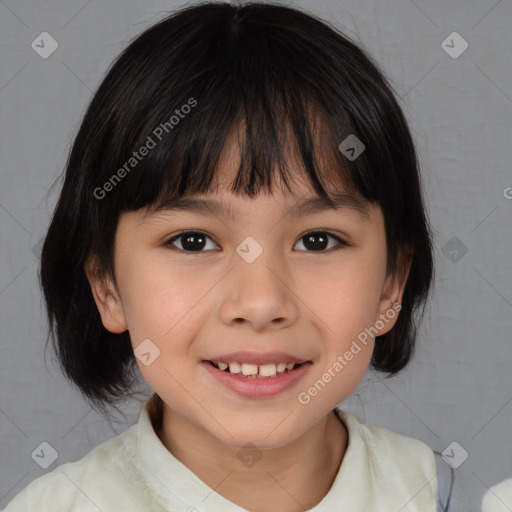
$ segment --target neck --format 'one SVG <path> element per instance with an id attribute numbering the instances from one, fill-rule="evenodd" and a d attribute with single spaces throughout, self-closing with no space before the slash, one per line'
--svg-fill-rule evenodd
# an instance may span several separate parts
<path id="1" fill-rule="evenodd" d="M 168 450 L 206 484 L 229 501 L 254 512 L 269 512 L 277 510 L 284 512 L 293 512 L 310 509 L 319 503 L 328 492 L 337 474 L 348 444 L 348 436 L 345 426 L 335 413 L 331 412 L 301 436 L 286 446 L 256 453 L 262 457 L 253 465 L 244 466 L 236 456 L 240 449 L 220 443 L 207 432 L 174 413 L 159 398 L 150 404 L 150 414 L 155 431 Z"/>

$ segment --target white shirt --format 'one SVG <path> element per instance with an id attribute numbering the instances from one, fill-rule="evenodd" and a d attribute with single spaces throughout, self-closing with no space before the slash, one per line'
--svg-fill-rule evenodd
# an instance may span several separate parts
<path id="1" fill-rule="evenodd" d="M 482 508 L 482 512 L 507 512 L 512 510 L 512 477 L 490 488 L 483 498 Z"/>
<path id="2" fill-rule="evenodd" d="M 99 445 L 79 461 L 66 463 L 33 481 L 8 504 L 4 512 L 247 512 L 245 509 L 231 502 L 210 488 L 167 450 L 154 430 L 148 410 L 149 398 L 144 405 L 137 423 L 118 436 Z M 321 501 L 308 512 L 436 512 L 438 497 L 436 467 L 432 450 L 421 441 L 398 434 L 383 427 L 361 424 L 352 414 L 336 409 L 348 432 L 348 446 L 333 485 Z"/>

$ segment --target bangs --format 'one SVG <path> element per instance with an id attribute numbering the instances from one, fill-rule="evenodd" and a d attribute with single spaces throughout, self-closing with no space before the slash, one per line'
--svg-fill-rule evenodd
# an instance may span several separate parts
<path id="1" fill-rule="evenodd" d="M 340 152 L 325 119 L 316 113 L 319 109 L 310 105 L 293 108 L 288 105 L 264 105 L 265 97 L 247 99 L 241 96 L 240 101 L 245 101 L 243 108 L 237 112 L 231 124 L 220 120 L 217 125 L 207 121 L 197 127 L 198 137 L 188 138 L 185 130 L 176 136 L 176 150 L 163 145 L 160 160 L 164 163 L 160 168 L 152 167 L 150 161 L 147 172 L 153 172 L 150 181 L 157 181 L 160 193 L 154 198 L 155 190 L 146 186 L 143 179 L 128 187 L 138 191 L 145 206 L 150 213 L 163 209 L 177 199 L 188 195 L 207 194 L 216 190 L 222 177 L 230 175 L 231 181 L 227 189 L 236 195 L 254 197 L 261 193 L 272 193 L 274 183 L 283 184 L 292 193 L 292 183 L 301 178 L 308 182 L 319 197 L 328 198 L 328 190 L 345 191 L 358 195 L 354 190 Z M 131 202 L 132 206 L 140 207 L 140 203 Z M 274 113 L 268 116 L 262 115 L 265 111 Z M 308 117 L 302 112 L 310 112 Z"/>
<path id="2" fill-rule="evenodd" d="M 216 6 L 217 23 L 211 20 L 212 29 L 201 35 L 201 42 L 188 40 L 187 36 L 171 41 L 162 34 L 161 23 L 149 31 L 144 38 L 131 44 L 131 62 L 125 62 L 122 55 L 111 72 L 127 85 L 118 91 L 117 103 L 133 105 L 126 116 L 111 117 L 112 129 L 116 134 L 117 144 L 108 146 L 97 166 L 96 186 L 108 190 L 99 206 L 112 212 L 133 211 L 143 208 L 154 211 L 162 208 L 175 198 L 211 192 L 215 186 L 219 162 L 224 151 L 238 150 L 240 155 L 231 188 L 232 193 L 254 197 L 263 189 L 271 191 L 275 172 L 287 188 L 298 174 L 306 177 L 317 195 L 327 199 L 330 186 L 373 200 L 377 195 L 367 185 L 376 181 L 368 178 L 364 153 L 355 161 L 348 160 L 337 147 L 348 135 L 356 133 L 359 138 L 369 139 L 356 130 L 346 93 L 332 77 L 339 74 L 325 51 L 308 52 L 299 37 L 281 40 L 282 27 L 275 31 L 268 22 L 247 24 L 232 15 L 232 7 L 223 15 Z M 135 68 L 141 80 L 132 80 Z M 123 73 L 132 78 L 124 80 Z M 186 60 L 188 66 L 179 65 Z"/>
<path id="3" fill-rule="evenodd" d="M 235 91 L 236 76 L 224 84 L 225 90 L 208 91 L 207 108 L 201 110 L 201 102 L 192 96 L 171 112 L 182 109 L 184 105 L 197 103 L 196 110 L 179 120 L 179 125 L 170 130 L 164 119 L 145 139 L 145 145 L 156 145 L 126 179 L 118 191 L 122 212 L 144 208 L 153 212 L 163 208 L 174 199 L 189 195 L 210 193 L 216 188 L 217 180 L 229 170 L 219 167 L 226 154 L 236 155 L 236 162 L 229 167 L 237 166 L 230 187 L 232 193 L 253 197 L 263 190 L 271 192 L 273 182 L 280 181 L 291 191 L 290 185 L 300 176 L 308 180 L 317 195 L 327 198 L 329 188 L 346 190 L 356 194 L 348 168 L 348 161 L 338 149 L 339 142 L 327 117 L 318 102 L 307 98 L 312 96 L 289 83 L 271 84 L 260 75 L 261 84 L 252 82 L 250 89 L 242 87 Z M 177 118 L 169 114 L 167 119 Z"/>

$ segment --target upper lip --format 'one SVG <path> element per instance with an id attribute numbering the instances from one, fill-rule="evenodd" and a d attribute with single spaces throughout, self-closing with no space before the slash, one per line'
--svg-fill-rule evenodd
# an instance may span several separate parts
<path id="1" fill-rule="evenodd" d="M 227 363 L 232 362 L 245 363 L 258 365 L 262 365 L 272 363 L 293 363 L 300 364 L 308 361 L 308 359 L 278 351 L 257 352 L 245 351 L 238 351 L 225 354 L 222 354 L 209 359 L 209 361 L 216 362 L 223 362 Z"/>

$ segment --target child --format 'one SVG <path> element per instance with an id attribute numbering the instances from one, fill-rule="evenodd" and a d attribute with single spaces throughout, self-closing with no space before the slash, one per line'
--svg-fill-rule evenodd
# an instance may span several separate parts
<path id="1" fill-rule="evenodd" d="M 413 353 L 417 324 L 413 314 L 425 304 L 433 276 L 432 239 L 423 203 L 416 153 L 407 124 L 389 84 L 368 55 L 333 27 L 302 11 L 279 5 L 252 3 L 239 8 L 225 3 L 204 3 L 182 9 L 141 34 L 116 60 L 91 102 L 69 156 L 63 189 L 42 250 L 41 278 L 54 345 L 64 371 L 96 409 L 105 413 L 129 395 L 138 368 L 155 393 L 144 405 L 138 423 L 75 462 L 64 464 L 29 484 L 6 508 L 6 512 L 34 511 L 171 512 L 200 511 L 435 512 L 438 499 L 433 451 L 423 443 L 376 426 L 365 425 L 337 406 L 354 390 L 369 366 L 392 375 L 405 367 Z"/>

